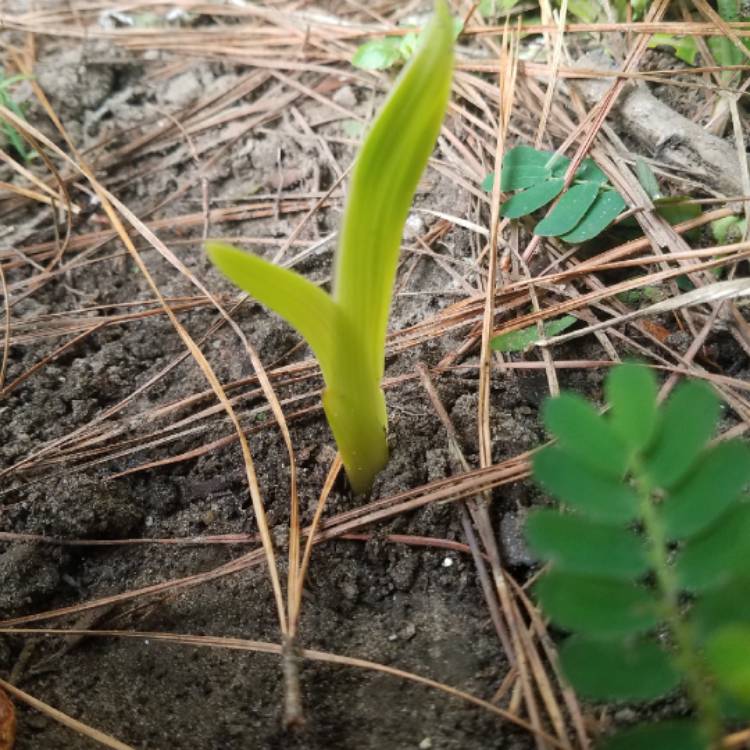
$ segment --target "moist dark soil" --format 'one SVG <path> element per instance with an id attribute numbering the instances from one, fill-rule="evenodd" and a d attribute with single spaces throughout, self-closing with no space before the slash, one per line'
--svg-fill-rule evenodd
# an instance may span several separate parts
<path id="1" fill-rule="evenodd" d="M 523 750 L 534 747 L 532 738 L 476 707 L 412 683 L 348 667 L 304 663 L 300 676 L 307 724 L 295 733 L 281 729 L 283 688 L 277 656 L 164 644 L 145 638 L 28 639 L 0 636 L 0 671 L 29 693 L 140 750 L 253 748 Z M 211 208 L 323 192 L 337 179 L 336 167 L 290 109 L 244 134 L 202 178 L 199 167 L 231 125 L 216 128 L 117 160 L 118 151 L 169 114 L 177 119 L 210 91 L 229 90 L 249 73 L 238 65 L 190 60 L 165 75 L 167 56 L 129 53 L 101 43 L 40 38 L 38 78 L 73 139 L 82 150 L 107 142 L 94 153 L 106 185 L 139 216 L 153 220 L 202 211 L 204 183 Z M 191 458 L 117 477 L 118 473 L 196 449 L 233 433 L 221 413 L 189 423 L 200 431 L 177 435 L 173 424 L 215 403 L 209 396 L 158 415 L 157 408 L 208 390 L 207 383 L 190 357 L 136 396 L 123 412 L 99 426 L 123 431 L 91 447 L 53 453 L 30 471 L 12 471 L 0 489 L 0 530 L 68 540 L 160 539 L 257 532 L 239 448 L 232 442 Z M 428 506 L 368 530 L 369 540 L 337 540 L 316 546 L 306 584 L 299 644 L 407 669 L 489 699 L 508 670 L 469 556 L 459 552 L 387 541 L 389 533 L 464 541 L 457 511 L 451 503 Z M 185 351 L 166 317 L 155 315 L 103 326 L 35 373 L 0 405 L 0 459 L 4 469 L 86 424 L 144 384 Z M 176 546 L 154 543 L 96 547 L 34 542 L 0 544 L 0 619 L 62 607 L 213 569 L 248 551 L 241 545 Z M 224 636 L 280 642 L 278 622 L 266 568 L 260 565 L 206 583 L 51 622 L 58 625 Z M 100 319 L 126 311 L 124 304 L 154 297 L 120 243 L 111 240 L 91 257 L 99 262 L 79 266 L 37 289 L 14 307 L 13 317 L 31 337 L 10 350 L 6 383 L 25 372 L 70 336 L 57 333 L 80 308 L 100 306 L 88 315 Z M 446 436 L 419 381 L 411 377 L 388 390 L 391 458 L 368 499 L 385 497 L 451 474 Z M 548 391 L 543 370 L 496 371 L 491 388 L 493 459 L 510 458 L 542 442 L 539 408 Z M 256 394 L 239 403 L 283 568 L 289 489 L 288 462 L 279 430 L 251 411 L 264 405 Z M 393 331 L 417 324 L 465 296 L 466 290 L 437 264 L 407 252 L 392 318 Z M 297 455 L 304 523 L 309 522 L 333 455 L 333 441 L 319 409 L 289 422 Z M 535 568 L 520 534 L 525 509 L 543 498 L 529 481 L 494 491 L 491 516 L 510 572 L 524 581 Z M 469 463 L 478 466 L 476 351 L 436 381 L 440 395 L 457 428 Z M 247 303 L 233 315 L 268 367 L 304 361 L 310 355 L 287 325 L 256 304 Z M 262 238 L 245 245 L 271 259 L 302 217 L 281 207 L 270 217 L 210 226 L 208 235 Z M 82 749 L 95 744 L 20 704 L 17 750 Z M 201 225 L 184 230 L 164 228 L 165 241 L 194 274 L 227 301 L 235 292 L 209 265 L 201 248 Z M 335 161 L 346 167 L 355 150 L 351 124 L 312 98 L 294 105 L 315 132 L 331 138 Z M 250 377 L 253 368 L 236 335 L 224 325 L 200 346 L 224 383 Z M 415 206 L 469 217 L 471 200 L 453 181 L 430 169 L 420 187 Z M 389 357 L 387 375 L 411 375 L 419 362 L 434 365 L 464 342 L 465 328 Z M 6 247 L 53 240 L 51 214 L 36 210 L 3 217 Z M 326 95 L 356 116 L 368 118 L 379 95 L 331 78 Z M 150 249 L 142 254 L 165 297 L 198 294 L 186 279 Z M 457 226 L 434 247 L 464 275 L 473 261 L 471 234 Z M 340 198 L 321 209 L 299 239 L 314 242 L 337 228 Z M 560 385 L 600 399 L 601 372 L 564 369 Z M 107 227 L 96 202 L 75 190 L 84 212 L 76 219 L 76 234 Z M 206 306 L 179 315 L 196 340 L 218 319 L 215 311 Z M 318 281 L 330 274 L 332 243 L 295 268 Z M 748 360 L 719 335 L 711 339 L 718 358 L 748 376 Z M 328 516 L 359 505 L 341 478 L 328 502 Z M 435 217 L 415 210 L 407 226 L 407 245 L 433 225 Z M 605 357 L 594 343 L 559 349 L 560 359 Z M 29 99 L 28 119 L 46 133 L 53 133 L 40 108 Z M 281 398 L 313 392 L 318 380 L 279 388 Z M 251 104 L 277 84 L 270 79 L 242 102 Z M 159 427 L 166 429 L 164 443 L 149 440 Z M 9 284 L 29 275 L 22 269 L 9 275 Z"/>

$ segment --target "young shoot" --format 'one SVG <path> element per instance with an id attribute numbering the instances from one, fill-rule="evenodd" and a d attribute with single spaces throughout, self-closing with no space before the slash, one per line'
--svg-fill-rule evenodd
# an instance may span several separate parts
<path id="1" fill-rule="evenodd" d="M 284 318 L 306 339 L 318 359 L 325 383 L 323 406 L 354 492 L 366 492 L 388 459 L 386 406 L 381 385 L 388 317 L 403 229 L 417 185 L 434 147 L 449 99 L 453 61 L 453 24 L 445 0 L 437 0 L 435 13 L 424 34 L 421 46 L 402 72 L 360 148 L 352 172 L 336 258 L 332 295 L 299 275 L 223 243 L 211 241 L 205 245 L 210 259 L 230 280 Z"/>

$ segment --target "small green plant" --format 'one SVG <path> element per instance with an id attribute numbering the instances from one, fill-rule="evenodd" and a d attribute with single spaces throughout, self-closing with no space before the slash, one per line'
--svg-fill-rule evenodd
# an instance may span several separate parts
<path id="1" fill-rule="evenodd" d="M 696 60 L 699 50 L 697 41 L 695 37 L 657 33 L 650 38 L 648 46 L 652 48 L 665 46 L 671 48 L 677 58 L 691 65 L 695 65 Z M 716 63 L 721 67 L 737 66 L 747 62 L 747 58 L 742 53 L 726 35 L 709 37 L 708 45 Z M 717 0 L 717 11 L 722 19 L 728 22 L 740 22 L 750 20 L 750 15 L 746 11 L 747 5 L 737 0 Z M 727 87 L 732 85 L 733 81 L 739 75 L 737 70 L 724 70 L 719 75 L 721 85 Z M 745 45 L 750 47 L 746 40 Z"/>
<path id="2" fill-rule="evenodd" d="M 412 57 L 422 42 L 424 33 L 409 32 L 402 36 L 391 36 L 372 40 L 363 44 L 358 47 L 352 59 L 352 65 L 358 68 L 366 70 L 384 70 L 407 63 Z M 463 22 L 459 19 L 453 19 L 454 38 L 458 37 L 463 29 Z"/>
<path id="3" fill-rule="evenodd" d="M 547 216 L 535 225 L 534 233 L 543 236 L 557 237 L 569 243 L 581 243 L 596 237 L 627 207 L 624 199 L 607 181 L 606 176 L 591 159 L 585 159 L 575 174 L 574 182 Z M 517 191 L 501 206 L 501 216 L 515 219 L 531 214 L 554 200 L 563 191 L 565 173 L 570 163 L 569 158 L 522 145 L 509 150 L 503 158 L 501 172 L 501 188 L 502 192 Z M 494 174 L 489 174 L 481 185 L 488 192 L 492 190 Z"/>
<path id="4" fill-rule="evenodd" d="M 722 35 L 709 38 L 708 45 L 717 64 L 723 67 L 747 64 L 747 58 L 728 36 Z M 747 9 L 747 3 L 736 0 L 717 0 L 717 10 L 722 19 L 729 23 L 750 21 L 750 14 Z M 721 72 L 720 79 L 723 85 L 730 85 L 735 78 L 739 75 L 738 71 L 730 70 Z M 750 49 L 750 44 L 745 40 L 745 47 Z"/>
<path id="5" fill-rule="evenodd" d="M 20 105 L 14 99 L 12 90 L 14 86 L 27 78 L 22 75 L 5 76 L 4 70 L 0 67 L 0 104 L 20 118 L 25 119 L 25 115 Z M 22 159 L 27 160 L 32 157 L 32 152 L 27 146 L 23 138 L 16 129 L 8 122 L 3 119 L 0 123 L 0 128 L 8 143 L 17 153 Z"/>
<path id="6" fill-rule="evenodd" d="M 696 719 L 644 725 L 625 731 L 604 743 L 606 750 L 698 750 L 717 747 L 725 721 L 750 714 L 750 504 L 742 493 L 750 478 L 750 447 L 736 439 L 707 446 L 719 416 L 719 400 L 710 387 L 697 381 L 681 384 L 662 408 L 657 407 L 657 386 L 651 371 L 635 364 L 617 367 L 605 381 L 610 410 L 604 417 L 582 398 L 568 393 L 546 403 L 544 422 L 558 442 L 539 451 L 534 462 L 534 476 L 566 509 L 537 509 L 528 518 L 526 532 L 529 543 L 550 566 L 534 587 L 543 609 L 556 625 L 574 633 L 561 647 L 560 658 L 565 675 L 580 694 L 594 700 L 648 701 L 663 696 L 683 685 L 694 706 Z"/>
<path id="7" fill-rule="evenodd" d="M 326 385 L 322 403 L 354 491 L 365 492 L 388 459 L 386 436 L 387 418 L 382 383 L 387 324 L 403 229 L 417 185 L 438 136 L 450 94 L 453 59 L 453 25 L 445 0 L 437 0 L 435 13 L 419 49 L 408 63 L 362 144 L 354 165 L 339 239 L 332 296 L 301 276 L 223 243 L 207 242 L 207 251 L 214 264 L 238 286 L 278 313 L 302 334 L 317 356 Z"/>
<path id="8" fill-rule="evenodd" d="M 647 46 L 652 49 L 662 47 L 670 47 L 677 58 L 690 65 L 695 65 L 696 58 L 698 54 L 698 46 L 695 37 L 675 35 L 663 33 L 657 33 L 652 35 Z"/>

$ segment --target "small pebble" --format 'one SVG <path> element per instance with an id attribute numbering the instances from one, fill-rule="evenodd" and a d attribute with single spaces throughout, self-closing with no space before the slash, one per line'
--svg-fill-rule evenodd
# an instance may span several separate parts
<path id="1" fill-rule="evenodd" d="M 416 632 L 416 626 L 412 623 L 407 623 L 403 629 L 402 629 L 399 634 L 402 640 L 411 640 L 415 636 Z"/>
<path id="2" fill-rule="evenodd" d="M 451 568 L 454 564 L 454 560 L 450 557 L 445 557 L 442 563 L 442 567 L 447 568 Z"/>
<path id="3" fill-rule="evenodd" d="M 334 102 L 351 111 L 357 104 L 357 100 L 356 95 L 351 86 L 346 85 L 338 89 L 334 94 L 332 98 Z"/>
<path id="4" fill-rule="evenodd" d="M 404 234 L 407 239 L 413 239 L 423 234 L 425 230 L 425 223 L 421 216 L 413 213 L 408 216 L 406 221 Z"/>

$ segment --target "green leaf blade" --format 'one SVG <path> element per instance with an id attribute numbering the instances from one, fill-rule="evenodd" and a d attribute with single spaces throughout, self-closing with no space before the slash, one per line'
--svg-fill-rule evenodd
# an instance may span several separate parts
<path id="1" fill-rule="evenodd" d="M 328 294 L 295 272 L 277 266 L 228 244 L 209 240 L 206 244 L 207 254 L 216 267 L 238 287 L 254 297 L 282 317 L 307 340 L 319 361 L 324 374 L 330 375 L 334 359 L 335 339 L 345 337 L 352 346 L 351 338 L 342 328 L 338 310 Z"/>
<path id="2" fill-rule="evenodd" d="M 592 239 L 605 230 L 618 215 L 627 208 L 627 204 L 619 193 L 614 190 L 602 190 L 585 216 L 573 230 L 561 236 L 564 241 L 573 244 L 581 243 Z"/>
<path id="3" fill-rule="evenodd" d="M 624 643 L 617 641 L 603 641 L 575 636 L 568 639 L 560 650 L 560 662 L 564 673 L 578 693 L 591 699 L 612 701 L 617 700 L 647 701 L 662 697 L 677 687 L 680 679 L 667 654 L 653 642 Z M 639 744 L 627 746 L 632 750 L 644 747 Z"/>
<path id="4" fill-rule="evenodd" d="M 666 533 L 670 539 L 684 539 L 702 531 L 721 516 L 738 498 L 742 490 L 750 481 L 750 447 L 738 441 L 729 441 L 720 444 L 706 452 L 686 477 L 668 496 L 660 508 L 660 514 Z"/>
<path id="5" fill-rule="evenodd" d="M 563 503 L 597 522 L 611 524 L 625 524 L 635 519 L 639 512 L 639 501 L 637 495 L 628 487 L 621 482 L 592 471 L 575 457 L 555 446 L 548 446 L 534 456 L 533 466 L 535 479 L 549 492 Z"/>
<path id="6" fill-rule="evenodd" d="M 490 343 L 493 350 L 504 352 L 524 351 L 536 342 L 539 338 L 538 325 L 533 325 L 526 328 L 497 336 L 492 339 Z M 558 319 L 544 322 L 543 327 L 545 337 L 552 337 L 560 334 L 578 321 L 574 316 L 566 315 Z"/>
<path id="7" fill-rule="evenodd" d="M 670 196 L 666 197 L 661 197 L 654 200 L 654 206 L 657 213 L 673 225 L 699 217 L 702 213 L 702 209 L 700 205 L 692 202 L 689 196 Z"/>
<path id="8" fill-rule="evenodd" d="M 695 381 L 689 381 L 678 386 L 662 410 L 661 424 L 653 446 L 646 460 L 646 471 L 656 486 L 667 489 L 671 488 L 686 474 L 713 433 L 719 414 L 719 401 L 714 391 L 706 384 Z"/>
<path id="9" fill-rule="evenodd" d="M 333 296 L 363 342 L 364 358 L 362 364 L 371 374 L 372 379 L 379 382 L 383 375 L 385 338 L 403 228 L 416 188 L 435 144 L 449 100 L 453 65 L 454 25 L 445 1 L 440 0 L 416 52 L 404 69 L 376 119 L 359 152 L 353 170 L 341 229 Z M 337 356 L 342 359 L 351 358 L 344 343 Z"/>
<path id="10" fill-rule="evenodd" d="M 544 421 L 549 431 L 557 437 L 561 446 L 581 462 L 606 476 L 621 480 L 627 467 L 628 457 L 624 446 L 608 423 L 586 400 L 575 394 L 565 393 L 558 397 L 547 401 L 543 408 Z"/>
<path id="11" fill-rule="evenodd" d="M 642 587 L 608 578 L 581 575 L 558 571 L 553 569 L 542 576 L 536 584 L 534 590 L 547 615 L 560 627 L 598 638 L 618 638 L 645 632 L 654 627 L 660 620 L 651 592 Z"/>
<path id="12" fill-rule="evenodd" d="M 741 503 L 726 513 L 702 534 L 688 541 L 679 554 L 676 561 L 676 571 L 679 583 L 685 589 L 691 591 L 702 591 L 722 585 L 737 575 L 746 575 L 750 567 L 750 503 Z"/>
<path id="13" fill-rule="evenodd" d="M 698 725 L 690 721 L 674 721 L 640 726 L 620 732 L 603 744 L 600 750 L 706 750 L 706 744 Z"/>
<path id="14" fill-rule="evenodd" d="M 605 382 L 605 392 L 611 407 L 611 424 L 618 436 L 634 451 L 641 451 L 648 447 L 656 429 L 658 420 L 657 399 L 657 383 L 652 371 L 642 365 L 626 364 L 617 367 L 611 371 Z"/>
<path id="15" fill-rule="evenodd" d="M 530 514 L 526 523 L 526 537 L 532 549 L 545 559 L 552 562 L 557 570 L 629 581 L 644 575 L 650 567 L 647 551 L 642 541 L 627 529 L 593 522 L 574 515 L 566 515 L 550 510 L 537 510 Z"/>
<path id="16" fill-rule="evenodd" d="M 690 612 L 690 618 L 699 641 L 705 642 L 712 634 L 727 623 L 743 623 L 750 626 L 750 570 L 720 586 L 705 592 L 699 597 Z"/>
<path id="17" fill-rule="evenodd" d="M 537 224 L 534 230 L 535 235 L 543 236 L 556 237 L 570 232 L 579 223 L 595 201 L 599 191 L 599 185 L 594 182 L 585 182 L 570 187 L 562 196 L 557 204 L 544 219 Z"/>
<path id="18" fill-rule="evenodd" d="M 564 184 L 563 178 L 552 178 L 534 185 L 513 195 L 501 206 L 500 215 L 507 218 L 516 219 L 530 214 L 550 202 L 559 195 L 563 188 Z"/>

